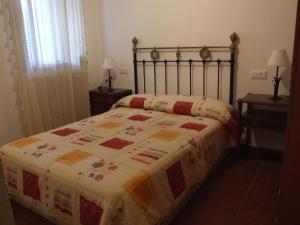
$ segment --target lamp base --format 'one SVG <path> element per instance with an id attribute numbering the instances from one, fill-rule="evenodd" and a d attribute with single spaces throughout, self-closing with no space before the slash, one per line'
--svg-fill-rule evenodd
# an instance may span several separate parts
<path id="1" fill-rule="evenodd" d="M 274 102 L 282 100 L 282 98 L 280 97 L 275 97 L 273 96 L 268 99 L 275 101 Z"/>

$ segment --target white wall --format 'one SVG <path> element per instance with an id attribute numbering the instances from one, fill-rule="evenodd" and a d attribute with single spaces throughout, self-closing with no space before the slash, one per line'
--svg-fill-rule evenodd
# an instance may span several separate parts
<path id="1" fill-rule="evenodd" d="M 100 7 L 100 0 L 83 0 L 84 5 L 84 13 L 85 27 L 86 35 L 87 55 L 88 65 L 89 81 L 89 85 L 91 89 L 96 88 L 101 83 L 102 77 L 101 75 L 102 73 L 101 67 L 103 59 L 104 47 L 103 40 L 102 42 L 103 34 L 102 36 L 103 30 L 99 27 L 102 27 L 102 22 L 101 13 L 99 13 Z"/>
<path id="2" fill-rule="evenodd" d="M 16 139 L 22 136 L 21 128 L 21 124 L 19 120 L 19 110 L 16 105 L 16 95 L 13 89 L 13 80 L 9 73 L 9 65 L 7 61 L 7 57 L 8 57 L 6 49 L 4 48 L 5 44 L 5 37 L 3 31 L 3 20 L 0 15 L 0 146 L 8 142 Z"/>
<path id="3" fill-rule="evenodd" d="M 106 55 L 113 57 L 118 67 L 129 69 L 129 77 L 120 76 L 115 84 L 119 87 L 133 87 L 132 80 L 132 49 L 131 39 L 135 36 L 140 39 L 140 45 L 146 46 L 163 45 L 197 45 L 201 44 L 212 45 L 222 45 L 230 43 L 229 36 L 233 31 L 237 32 L 241 40 L 239 47 L 240 51 L 238 59 L 238 85 L 237 90 L 238 96 L 242 96 L 248 92 L 271 93 L 273 89 L 271 80 L 275 69 L 265 66 L 269 55 L 273 49 L 280 48 L 287 49 L 290 59 L 292 55 L 297 0 L 251 0 L 189 0 L 185 1 L 163 0 L 101 0 L 101 8 L 99 13 L 102 14 L 102 33 L 104 37 L 104 50 Z M 269 73 L 267 81 L 257 81 L 248 79 L 250 69 L 267 69 Z M 280 88 L 282 92 L 286 92 L 287 85 Z"/>
<path id="4" fill-rule="evenodd" d="M 184 1 L 164 0 L 101 0 L 99 12 L 102 26 L 97 27 L 103 34 L 104 54 L 114 59 L 117 68 L 128 69 L 128 75 L 119 75 L 115 83 L 115 87 L 133 88 L 132 44 L 131 39 L 135 36 L 139 38 L 141 46 L 178 45 L 225 45 L 230 44 L 229 36 L 234 30 L 240 37 L 241 41 L 239 47 L 237 74 L 237 97 L 242 97 L 248 92 L 272 94 L 273 90 L 272 78 L 274 73 L 274 69 L 266 66 L 266 62 L 272 50 L 279 48 L 286 49 L 291 60 L 292 56 L 297 0 L 225 0 L 188 0 Z M 249 73 L 251 69 L 266 69 L 268 73 L 268 79 L 263 81 L 249 80 Z M 289 69 L 280 88 L 281 93 L 289 94 Z M 282 136 L 277 137 L 273 140 L 260 142 L 269 142 L 281 149 L 284 141 Z M 276 140 L 280 143 L 275 144 Z"/>

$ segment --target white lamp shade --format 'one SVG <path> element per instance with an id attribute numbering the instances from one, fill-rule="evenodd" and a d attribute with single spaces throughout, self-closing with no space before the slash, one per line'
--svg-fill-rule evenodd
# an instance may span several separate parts
<path id="1" fill-rule="evenodd" d="M 289 61 L 286 50 L 280 49 L 278 50 L 273 50 L 268 60 L 267 65 L 272 66 L 287 66 L 289 65 Z"/>
<path id="2" fill-rule="evenodd" d="M 114 67 L 112 60 L 113 59 L 106 58 L 104 61 L 102 68 L 105 69 L 113 69 Z"/>

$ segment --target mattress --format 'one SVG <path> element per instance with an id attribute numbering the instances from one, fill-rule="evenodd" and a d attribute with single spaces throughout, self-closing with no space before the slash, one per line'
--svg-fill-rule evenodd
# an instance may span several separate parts
<path id="1" fill-rule="evenodd" d="M 126 107 L 120 103 L 119 107 L 101 115 L 89 118 L 46 132 L 16 141 L 0 148 L 0 153 L 9 194 L 27 207 L 36 211 L 59 224 L 106 225 L 114 224 L 119 225 L 145 224 L 146 225 L 163 224 L 177 208 L 181 206 L 192 188 L 203 181 L 225 150 L 231 146 L 228 130 L 221 121 L 207 117 L 177 114 L 140 107 Z"/>

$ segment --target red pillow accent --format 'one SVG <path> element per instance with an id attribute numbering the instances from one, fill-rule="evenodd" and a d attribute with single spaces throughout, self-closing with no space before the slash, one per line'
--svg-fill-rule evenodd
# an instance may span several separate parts
<path id="1" fill-rule="evenodd" d="M 138 115 L 134 115 L 130 117 L 127 118 L 134 121 L 145 121 L 151 118 L 151 117 L 140 115 L 136 114 Z"/>
<path id="2" fill-rule="evenodd" d="M 178 101 L 174 104 L 173 109 L 173 113 L 183 115 L 191 115 L 191 109 L 193 105 L 193 102 L 186 102 Z"/>
<path id="3" fill-rule="evenodd" d="M 80 221 L 82 225 L 99 225 L 102 217 L 103 211 L 103 209 L 94 203 L 91 202 L 80 196 Z"/>
<path id="4" fill-rule="evenodd" d="M 103 146 L 114 149 L 119 150 L 120 150 L 128 145 L 132 144 L 135 142 L 128 141 L 118 138 L 113 138 L 111 139 L 106 141 L 100 144 L 102 146 Z"/>
<path id="5" fill-rule="evenodd" d="M 186 188 L 186 185 L 182 169 L 180 161 L 178 161 L 166 170 L 167 174 L 169 185 L 171 189 L 174 199 L 177 199 L 183 192 Z"/>
<path id="6" fill-rule="evenodd" d="M 194 123 L 186 123 L 180 126 L 181 128 L 190 129 L 198 131 L 201 131 L 207 127 L 207 125 Z"/>
<path id="7" fill-rule="evenodd" d="M 30 197 L 35 200 L 41 200 L 40 196 L 39 181 L 39 176 L 36 175 L 28 172 L 24 170 L 23 171 L 23 194 Z"/>
<path id="8" fill-rule="evenodd" d="M 65 129 L 58 130 L 51 133 L 58 135 L 59 136 L 60 136 L 64 137 L 70 135 L 79 131 L 80 130 L 77 130 L 69 128 L 65 128 Z"/>
<path id="9" fill-rule="evenodd" d="M 130 107 L 135 108 L 144 108 L 144 103 L 146 99 L 147 98 L 135 97 L 131 99 L 130 103 Z"/>

